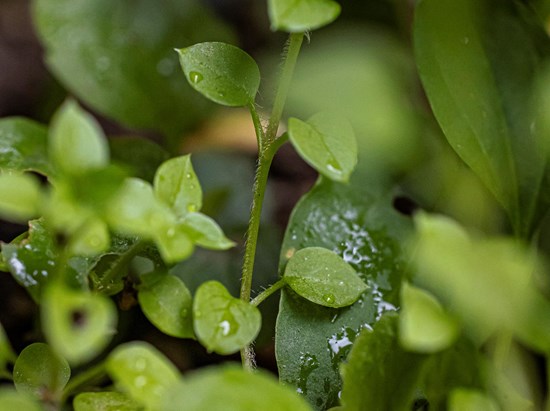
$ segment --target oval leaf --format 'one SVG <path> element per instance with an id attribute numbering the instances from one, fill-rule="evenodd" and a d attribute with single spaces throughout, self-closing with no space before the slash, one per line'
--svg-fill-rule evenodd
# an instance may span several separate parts
<path id="1" fill-rule="evenodd" d="M 194 338 L 192 315 L 192 297 L 190 292 L 185 285 L 178 277 L 165 273 L 152 273 L 141 276 L 142 284 L 139 289 L 138 298 L 141 307 L 145 315 L 158 329 L 167 334 L 175 337 L 186 338 Z"/>
<path id="2" fill-rule="evenodd" d="M 201 213 L 190 213 L 185 217 L 181 223 L 189 234 L 194 243 L 205 248 L 219 250 L 225 250 L 235 246 L 235 243 L 227 238 L 217 223 L 211 218 Z"/>
<path id="3" fill-rule="evenodd" d="M 357 144 L 353 130 L 349 122 L 344 118 L 332 113 L 318 113 L 305 122 L 295 118 L 290 118 L 288 124 L 288 133 L 290 140 L 300 156 L 321 174 L 335 181 L 347 182 L 357 162 Z"/>
<path id="4" fill-rule="evenodd" d="M 289 32 L 303 32 L 316 29 L 326 25 L 332 22 L 339 16 L 341 9 L 339 4 L 331 0 L 269 0 L 268 4 L 269 10 L 269 15 L 272 30 L 281 30 Z"/>
<path id="5" fill-rule="evenodd" d="M 139 411 L 143 409 L 123 393 L 115 392 L 85 392 L 77 395 L 73 402 L 74 411 Z"/>
<path id="6" fill-rule="evenodd" d="M 288 262 L 284 274 L 285 281 L 296 293 L 312 302 L 326 307 L 339 308 L 353 304 L 368 287 L 358 276 L 354 269 L 335 253 L 327 249 L 319 247 L 310 247 L 297 251 Z"/>
<path id="7" fill-rule="evenodd" d="M 254 101 L 260 82 L 260 74 L 258 66 L 252 57 L 242 50 L 229 44 L 217 42 L 208 42 L 194 45 L 190 47 L 177 50 L 184 73 L 190 85 L 206 97 L 216 103 L 228 106 L 246 106 Z"/>
<path id="8" fill-rule="evenodd" d="M 224 286 L 216 281 L 209 281 L 204 283 L 197 289 L 193 306 L 195 334 L 200 342 L 205 346 L 208 351 L 213 351 L 219 354 L 226 355 L 234 353 L 253 341 L 261 328 L 261 314 L 257 308 L 239 299 L 232 297 Z"/>
<path id="9" fill-rule="evenodd" d="M 33 176 L 29 174 L 22 174 L 18 173 L 10 174 L 0 174 L 0 215 L 6 219 L 16 221 L 25 222 L 32 218 L 37 217 L 39 211 L 41 199 L 41 191 L 39 181 Z"/>

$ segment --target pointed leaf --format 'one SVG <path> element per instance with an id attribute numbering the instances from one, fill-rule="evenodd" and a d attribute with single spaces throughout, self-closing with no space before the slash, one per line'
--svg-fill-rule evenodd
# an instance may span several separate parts
<path id="1" fill-rule="evenodd" d="M 209 42 L 194 45 L 190 47 L 177 50 L 184 73 L 190 85 L 196 90 L 212 101 L 227 106 L 246 106 L 254 101 L 260 82 L 260 74 L 258 66 L 252 57 L 242 50 L 229 44 L 217 42 Z"/>
<path id="2" fill-rule="evenodd" d="M 289 32 L 303 32 L 316 29 L 326 25 L 332 22 L 339 16 L 341 8 L 337 2 L 330 0 L 269 0 L 268 2 L 271 25 L 272 30 L 281 30 Z"/>
<path id="3" fill-rule="evenodd" d="M 143 409 L 141 407 L 125 395 L 118 392 L 85 392 L 77 395 L 73 402 L 74 411 L 139 411 Z"/>
<path id="4" fill-rule="evenodd" d="M 22 174 L 16 173 L 12 174 L 5 173 L 0 175 L 0 215 L 6 219 L 16 221 L 25 222 L 32 218 L 37 217 L 40 209 L 42 195 L 39 182 L 35 177 L 29 174 Z"/>
<path id="5" fill-rule="evenodd" d="M 261 314 L 257 308 L 239 299 L 232 297 L 224 286 L 216 281 L 209 281 L 202 284 L 196 291 L 193 306 L 195 334 L 200 342 L 205 346 L 208 351 L 213 351 L 219 354 L 226 355 L 234 353 L 253 341 L 261 328 Z"/>
<path id="6" fill-rule="evenodd" d="M 357 144 L 353 130 L 349 122 L 344 118 L 332 113 L 317 113 L 306 122 L 293 118 L 289 119 L 288 132 L 290 140 L 302 158 L 323 175 L 335 181 L 347 182 L 357 162 Z"/>
<path id="7" fill-rule="evenodd" d="M 224 234 L 222 230 L 214 220 L 207 216 L 201 213 L 189 213 L 183 220 L 181 223 L 189 234 L 193 242 L 200 246 L 211 249 L 218 250 L 225 250 L 234 247 L 235 243 L 227 238 Z"/>

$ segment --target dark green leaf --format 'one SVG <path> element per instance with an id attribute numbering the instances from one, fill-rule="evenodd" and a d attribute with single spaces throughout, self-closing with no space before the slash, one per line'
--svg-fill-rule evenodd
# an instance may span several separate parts
<path id="1" fill-rule="evenodd" d="M 318 172 L 335 181 L 347 182 L 357 162 L 357 144 L 352 127 L 346 119 L 333 113 L 318 113 L 310 118 L 305 122 L 295 118 L 288 119 L 288 132 L 290 140 L 302 158 L 315 168 Z"/>
<path id="2" fill-rule="evenodd" d="M 258 370 L 254 373 L 248 372 L 239 367 L 233 365 L 201 370 L 191 375 L 180 384 L 169 391 L 164 402 L 163 410 L 168 411 L 269 411 L 280 411 L 284 410 L 301 411 L 307 411 L 311 409 L 306 402 L 290 389 L 279 384 L 274 377 L 266 372 Z"/>
<path id="3" fill-rule="evenodd" d="M 353 304 L 366 290 L 367 286 L 358 276 L 354 269 L 337 254 L 324 248 L 318 247 L 309 247 L 298 251 L 289 259 L 285 269 L 284 276 L 285 281 L 296 293 L 312 302 L 326 307 L 339 308 Z"/>
<path id="4" fill-rule="evenodd" d="M 341 8 L 339 4 L 332 0 L 268 0 L 269 10 L 269 14 L 272 30 L 281 30 L 289 32 L 303 32 L 316 29 L 326 25 L 332 22 L 339 16 Z"/>
<path id="5" fill-rule="evenodd" d="M 132 127 L 159 130 L 170 135 L 176 135 L 201 119 L 208 110 L 205 100 L 199 97 L 182 81 L 173 47 L 177 46 L 184 47 L 205 39 L 231 42 L 230 30 L 197 0 L 166 0 L 160 8 L 157 3 L 145 0 L 129 3 L 104 0 L 35 0 L 34 18 L 39 35 L 45 46 L 47 64 L 60 81 L 89 105 L 106 115 Z"/>
<path id="6" fill-rule="evenodd" d="M 24 394 L 16 392 L 17 391 L 7 388 L 0 388 L 0 408 L 4 410 L 31 411 L 43 411 L 43 408 L 39 404 L 30 397 Z"/>
<path id="7" fill-rule="evenodd" d="M 14 383 L 18 391 L 27 394 L 34 396 L 37 400 L 59 400 L 63 390 L 70 377 L 71 371 L 67 361 L 55 353 L 47 344 L 41 343 L 35 343 L 26 347 L 20 354 L 15 363 L 13 373 Z"/>
<path id="8" fill-rule="evenodd" d="M 132 176 L 145 180 L 152 183 L 157 169 L 161 164 L 169 158 L 169 153 L 157 144 L 145 138 L 131 137 L 119 137 L 109 139 L 111 154 L 113 161 L 121 163 L 128 168 L 130 168 Z"/>
<path id="9" fill-rule="evenodd" d="M 185 285 L 179 278 L 167 273 L 159 273 L 155 272 L 141 277 L 143 284 L 139 287 L 138 298 L 141 307 L 146 317 L 160 330 L 169 335 L 182 338 L 194 338 L 192 314 L 192 307 L 193 303 L 191 294 Z"/>
<path id="10" fill-rule="evenodd" d="M 224 355 L 235 353 L 248 344 L 252 342 L 257 335 L 261 327 L 261 314 L 257 308 L 239 299 L 232 297 L 224 286 L 216 281 L 209 281 L 204 283 L 197 289 L 193 303 L 194 325 L 195 333 L 198 339 L 208 350 Z"/>
<path id="11" fill-rule="evenodd" d="M 74 411 L 139 411 L 144 409 L 138 405 L 124 394 L 117 392 L 85 392 L 77 395 L 73 402 Z"/>
<path id="12" fill-rule="evenodd" d="M 24 171 L 35 171 L 48 176 L 52 176 L 52 168 L 47 155 L 47 130 L 43 125 L 27 119 L 14 117 L 0 120 L 0 169 L 4 169 Z"/>
<path id="13" fill-rule="evenodd" d="M 190 47 L 177 50 L 184 73 L 190 85 L 206 97 L 216 103 L 228 106 L 246 106 L 254 101 L 260 82 L 260 74 L 258 66 L 252 57 L 242 50 L 229 44 L 217 42 L 209 42 L 194 45 Z"/>
<path id="14" fill-rule="evenodd" d="M 209 217 L 201 213 L 190 213 L 183 219 L 182 224 L 189 234 L 194 243 L 200 246 L 211 249 L 220 250 L 225 250 L 234 247 L 235 243 L 227 238 L 221 229 L 215 221 Z"/>
<path id="15" fill-rule="evenodd" d="M 17 174 L 6 173 L 0 175 L 0 215 L 6 219 L 16 221 L 25 222 L 32 218 L 36 218 L 39 213 L 42 197 L 39 181 L 33 175 L 15 173 Z"/>

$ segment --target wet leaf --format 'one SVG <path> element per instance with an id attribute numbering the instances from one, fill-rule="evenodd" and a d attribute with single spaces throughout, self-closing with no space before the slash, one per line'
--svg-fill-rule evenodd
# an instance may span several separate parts
<path id="1" fill-rule="evenodd" d="M 123 393 L 115 392 L 85 392 L 77 395 L 73 402 L 74 411 L 139 411 L 143 409 Z"/>
<path id="2" fill-rule="evenodd" d="M 152 183 L 157 169 L 161 164 L 169 158 L 169 153 L 159 145 L 145 138 L 131 137 L 117 137 L 109 140 L 112 159 L 116 162 L 121 163 L 131 170 L 130 175 L 147 181 Z"/>
<path id="3" fill-rule="evenodd" d="M 227 106 L 246 106 L 254 101 L 260 82 L 260 74 L 258 66 L 252 57 L 239 48 L 229 44 L 217 42 L 209 42 L 196 44 L 190 47 L 177 50 L 183 71 L 190 85 L 196 90 L 212 101 Z"/>
<path id="4" fill-rule="evenodd" d="M 35 171 L 47 176 L 52 176 L 53 172 L 47 153 L 47 131 L 46 127 L 29 119 L 16 117 L 6 118 L 0 120 L 0 169 L 16 170 L 21 171 Z"/>
<path id="5" fill-rule="evenodd" d="M 134 400 L 150 409 L 157 409 L 165 398 L 167 389 L 179 380 L 179 373 L 175 366 L 160 352 L 152 346 L 144 342 L 132 342 L 118 346 L 109 356 L 107 362 L 107 370 L 117 387 L 130 396 Z"/>
<path id="6" fill-rule="evenodd" d="M 449 411 L 459 411 L 463 410 L 476 411 L 499 411 L 500 409 L 497 403 L 490 397 L 482 392 L 473 390 L 463 389 L 455 389 L 451 394 L 449 401 Z"/>
<path id="7" fill-rule="evenodd" d="M 261 314 L 257 308 L 239 299 L 232 297 L 224 286 L 216 281 L 208 281 L 199 286 L 196 292 L 193 305 L 194 323 L 195 334 L 200 342 L 205 346 L 208 351 L 224 355 L 232 354 L 238 351 L 246 345 L 252 342 L 257 335 L 261 327 Z"/>
<path id="8" fill-rule="evenodd" d="M 15 363 L 13 373 L 14 382 L 15 386 L 18 391 L 34 397 L 39 400 L 50 399 L 59 400 L 63 390 L 69 380 L 71 372 L 70 368 L 66 360 L 55 353 L 49 345 L 42 343 L 35 343 L 26 347 L 20 354 Z"/>
<path id="9" fill-rule="evenodd" d="M 254 411 L 258 410 L 269 411 L 278 411 L 282 410 L 303 411 L 311 410 L 308 404 L 289 388 L 279 384 L 273 376 L 264 371 L 257 370 L 253 373 L 248 372 L 239 367 L 233 366 L 222 366 L 203 369 L 191 375 L 178 385 L 168 392 L 163 410 L 170 411 Z"/>
<path id="10" fill-rule="evenodd" d="M 235 243 L 227 238 L 217 223 L 209 217 L 201 213 L 190 213 L 183 219 L 182 224 L 194 243 L 205 248 L 217 250 L 225 250 L 234 247 Z"/>
<path id="11" fill-rule="evenodd" d="M 0 175 L 0 214 L 3 218 L 14 221 L 25 222 L 32 218 L 36 218 L 39 213 L 41 203 L 42 195 L 39 181 L 33 176 L 29 174 L 16 174 L 6 173 Z"/>
<path id="12" fill-rule="evenodd" d="M 358 276 L 354 269 L 337 254 L 330 250 L 319 247 L 309 247 L 297 251 L 289 260 L 285 268 L 284 277 L 286 284 L 301 296 L 312 302 L 326 307 L 339 308 L 353 304 L 368 287 Z"/>
<path id="13" fill-rule="evenodd" d="M 305 122 L 295 118 L 290 118 L 288 124 L 288 134 L 291 142 L 302 158 L 323 175 L 335 181 L 347 182 L 357 162 L 357 144 L 353 130 L 349 122 L 344 118 L 334 113 L 318 113 L 310 118 Z"/>
<path id="14" fill-rule="evenodd" d="M 269 0 L 268 4 L 269 8 L 269 14 L 272 30 L 281 30 L 289 32 L 303 32 L 316 29 L 326 25 L 332 22 L 339 16 L 341 8 L 337 2 L 330 0 Z"/>
<path id="15" fill-rule="evenodd" d="M 29 411 L 43 411 L 43 408 L 35 401 L 30 397 L 24 394 L 15 391 L 10 388 L 0 388 L 0 408 L 6 410 Z"/>
<path id="16" fill-rule="evenodd" d="M 184 338 L 194 338 L 192 312 L 192 307 L 193 303 L 191 294 L 185 285 L 179 278 L 167 273 L 159 273 L 155 272 L 141 277 L 142 284 L 139 289 L 138 298 L 141 307 L 145 315 L 158 329 L 167 334 L 175 337 Z"/>

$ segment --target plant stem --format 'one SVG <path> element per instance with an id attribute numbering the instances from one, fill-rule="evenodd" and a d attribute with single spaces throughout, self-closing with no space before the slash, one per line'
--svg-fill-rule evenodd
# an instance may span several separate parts
<path id="1" fill-rule="evenodd" d="M 273 284 L 258 295 L 250 302 L 251 305 L 256 306 L 257 306 L 274 293 L 280 289 L 285 285 L 285 280 L 282 278 L 277 281 L 277 282 Z"/>
<path id="2" fill-rule="evenodd" d="M 263 152 L 263 147 L 265 140 L 265 133 L 259 116 L 255 106 L 254 102 L 249 103 L 249 109 L 253 122 L 259 150 L 259 152 Z"/>
<path id="3" fill-rule="evenodd" d="M 142 240 L 138 240 L 123 253 L 110 267 L 101 278 L 103 283 L 108 283 L 115 280 L 120 273 L 131 261 L 145 246 L 147 244 Z"/>
<path id="4" fill-rule="evenodd" d="M 63 391 L 62 398 L 63 402 L 74 392 L 78 389 L 87 384 L 95 381 L 102 378 L 106 375 L 105 362 L 100 362 L 100 363 L 86 370 L 72 378 L 68 383 Z"/>

